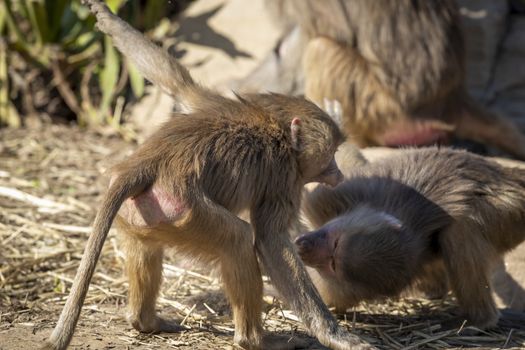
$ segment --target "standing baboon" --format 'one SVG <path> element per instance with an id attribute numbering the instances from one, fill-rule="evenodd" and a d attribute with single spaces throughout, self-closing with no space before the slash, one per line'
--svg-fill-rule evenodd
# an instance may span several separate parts
<path id="1" fill-rule="evenodd" d="M 200 260 L 217 263 L 232 307 L 235 326 L 234 342 L 245 348 L 255 349 L 271 347 L 263 337 L 261 319 L 262 281 L 257 257 L 281 294 L 322 344 L 337 349 L 371 349 L 339 326 L 317 293 L 288 236 L 288 230 L 297 218 L 303 184 L 314 181 L 335 185 L 343 179 L 332 156 L 343 138 L 335 123 L 319 108 L 303 99 L 273 94 L 244 96 L 232 101 L 194 83 L 188 71 L 172 57 L 149 41 L 140 33 L 112 13 L 99 1 L 87 0 L 90 9 L 96 15 L 98 28 L 113 39 L 115 46 L 134 63 L 146 78 L 167 90 L 190 112 L 176 115 L 126 160 L 115 167 L 111 183 L 98 213 L 68 299 L 47 345 L 54 349 L 65 349 L 71 340 L 94 269 L 112 221 L 117 216 L 126 238 L 125 248 L 129 281 L 129 320 L 133 327 L 143 332 L 173 331 L 178 328 L 156 314 L 155 304 L 161 281 L 163 246 L 172 245 Z M 249 209 L 251 225 L 235 216 L 243 209 Z"/>

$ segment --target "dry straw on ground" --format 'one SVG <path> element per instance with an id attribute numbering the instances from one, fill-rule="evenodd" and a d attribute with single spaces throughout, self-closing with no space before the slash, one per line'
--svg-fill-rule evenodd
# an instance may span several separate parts
<path id="1" fill-rule="evenodd" d="M 79 261 L 100 196 L 106 183 L 100 174 L 114 161 L 126 155 L 133 147 L 116 138 L 106 137 L 72 127 L 55 125 L 33 130 L 0 130 L 0 350 L 33 348 L 46 337 L 54 325 L 63 304 Z M 227 305 L 221 294 L 219 281 L 207 274 L 209 267 L 197 267 L 186 261 L 178 261 L 173 257 L 166 259 L 165 276 L 159 307 L 164 315 L 178 319 L 189 329 L 179 334 L 142 335 L 132 330 L 123 320 L 127 283 L 122 274 L 122 254 L 118 246 L 118 239 L 112 230 L 106 244 L 93 281 L 73 343 L 72 349 L 206 349 L 231 348 L 233 326 Z M 364 305 L 341 317 L 341 323 L 382 349 L 438 349 L 484 347 L 488 349 L 525 347 L 525 325 L 509 322 L 494 330 L 484 332 L 461 326 L 461 321 L 454 314 L 457 310 L 451 300 L 432 302 L 421 299 L 405 299 L 376 305 Z M 264 318 L 266 329 L 303 339 L 306 349 L 323 348 L 306 334 L 294 315 L 272 297 L 267 297 Z"/>

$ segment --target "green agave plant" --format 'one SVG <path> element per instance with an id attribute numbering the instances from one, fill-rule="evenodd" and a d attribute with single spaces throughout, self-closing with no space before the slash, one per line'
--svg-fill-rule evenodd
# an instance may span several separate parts
<path id="1" fill-rule="evenodd" d="M 13 98 L 18 93 L 14 83 L 15 79 L 9 64 L 17 63 L 21 59 L 26 66 L 48 78 L 49 84 L 55 88 L 64 103 L 82 125 L 120 124 L 120 117 L 124 102 L 118 95 L 125 89 L 130 90 L 138 98 L 144 94 L 144 80 L 133 66 L 122 58 L 112 45 L 110 39 L 93 30 L 94 20 L 85 7 L 80 4 L 80 0 L 3 0 L 0 4 L 0 123 L 16 127 L 22 124 L 21 114 Z M 144 29 L 154 28 L 168 20 L 160 21 L 167 13 L 165 1 L 107 0 L 107 4 L 114 12 L 121 11 L 126 19 L 135 25 Z"/>

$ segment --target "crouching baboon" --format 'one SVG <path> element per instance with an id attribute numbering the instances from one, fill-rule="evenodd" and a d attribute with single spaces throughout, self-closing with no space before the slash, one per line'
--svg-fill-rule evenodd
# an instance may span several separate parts
<path id="1" fill-rule="evenodd" d="M 465 88 L 465 52 L 456 0 L 433 1 L 419 0 L 379 1 L 359 0 L 273 0 L 268 2 L 274 16 L 281 19 L 285 33 L 278 45 L 252 74 L 239 83 L 238 89 L 290 91 L 296 84 L 303 84 L 306 97 L 320 104 L 324 98 L 340 100 L 344 112 L 343 129 L 359 147 L 446 144 L 453 138 L 467 139 L 496 147 L 518 158 L 525 159 L 525 137 L 509 119 L 490 113 L 472 100 Z"/>
<path id="2" fill-rule="evenodd" d="M 117 216 L 126 237 L 125 246 L 127 271 L 129 279 L 129 320 L 132 326 L 142 332 L 174 331 L 178 328 L 155 314 L 155 303 L 160 286 L 163 246 L 174 246 L 200 260 L 217 263 L 232 307 L 235 326 L 234 342 L 245 348 L 256 349 L 270 346 L 263 337 L 261 320 L 262 282 L 258 258 L 281 294 L 305 324 L 307 328 L 322 344 L 337 349 L 372 349 L 339 326 L 317 293 L 288 236 L 288 229 L 297 218 L 303 184 L 314 181 L 335 185 L 343 179 L 334 160 L 334 152 L 343 139 L 336 124 L 319 108 L 303 99 L 274 94 L 242 96 L 235 100 L 227 99 L 194 83 L 188 71 L 173 58 L 108 10 L 104 4 L 95 0 L 86 0 L 97 21 L 98 28 L 113 39 L 115 46 L 134 63 L 146 78 L 164 88 L 188 110 L 188 114 L 177 114 L 128 158 L 115 167 L 109 188 L 104 196 L 68 299 L 46 347 L 63 350 L 71 340 L 94 269 L 112 221 Z M 251 225 L 237 217 L 236 212 L 249 209 Z"/>
<path id="3" fill-rule="evenodd" d="M 298 237 L 295 242 L 305 265 L 315 268 L 312 278 L 325 302 L 343 310 L 361 301 L 395 296 L 418 281 L 440 276 L 448 282 L 468 320 L 477 327 L 492 327 L 498 322 L 499 313 L 491 294 L 491 276 L 494 267 L 501 266 L 502 256 L 525 240 L 525 169 L 503 167 L 494 162 L 466 152 L 435 148 L 410 150 L 358 167 L 344 176 L 348 178 L 334 189 L 319 186 L 305 196 L 303 203 L 304 214 L 317 230 Z"/>

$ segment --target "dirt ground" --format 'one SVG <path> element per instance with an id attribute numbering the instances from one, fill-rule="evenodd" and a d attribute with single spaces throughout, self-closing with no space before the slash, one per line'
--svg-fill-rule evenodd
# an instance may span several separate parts
<path id="1" fill-rule="evenodd" d="M 102 174 L 110 165 L 130 152 L 135 147 L 117 137 L 105 136 L 71 126 L 49 125 L 39 129 L 21 130 L 0 130 L 0 350 L 31 349 L 42 343 L 53 327 L 64 302 L 81 255 L 98 202 L 107 180 Z M 181 321 L 189 329 L 179 334 L 144 335 L 132 330 L 125 320 L 126 281 L 122 276 L 122 252 L 118 249 L 118 236 L 112 230 L 103 252 L 71 348 L 77 349 L 227 349 L 232 347 L 233 326 L 227 304 L 221 294 L 218 280 L 209 274 L 210 268 L 179 259 L 175 253 L 169 253 L 164 270 L 165 279 L 158 307 L 163 315 Z M 505 320 L 499 328 L 485 332 L 462 326 L 453 300 L 428 301 L 412 298 L 375 305 L 364 305 L 340 317 L 341 323 L 382 349 L 446 349 L 458 347 L 515 348 L 525 347 L 525 323 Z M 303 349 L 323 349 L 314 339 L 308 336 L 294 315 L 272 297 L 266 296 L 265 329 L 301 340 Z M 523 273 L 524 255 L 521 250 L 510 263 L 511 270 Z"/>

